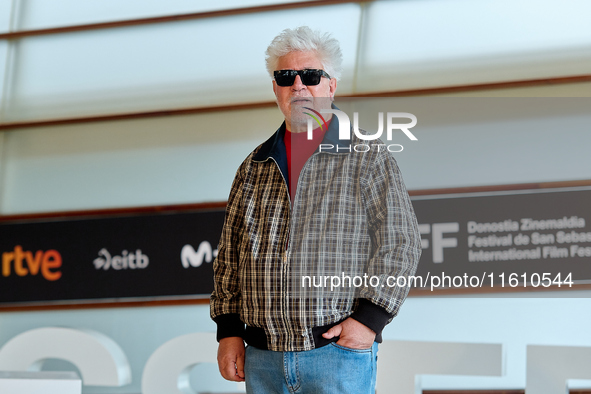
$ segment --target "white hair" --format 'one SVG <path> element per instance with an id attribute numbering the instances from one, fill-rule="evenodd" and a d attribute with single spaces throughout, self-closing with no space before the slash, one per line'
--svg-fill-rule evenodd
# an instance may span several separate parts
<path id="1" fill-rule="evenodd" d="M 277 68 L 279 58 L 295 51 L 312 51 L 317 53 L 319 59 L 322 64 L 325 71 L 333 78 L 340 79 L 342 68 L 342 54 L 340 49 L 339 42 L 328 33 L 322 33 L 319 31 L 314 31 L 305 25 L 294 29 L 285 29 L 277 36 L 273 40 L 266 51 L 266 66 L 269 73 L 273 78 L 273 73 Z"/>

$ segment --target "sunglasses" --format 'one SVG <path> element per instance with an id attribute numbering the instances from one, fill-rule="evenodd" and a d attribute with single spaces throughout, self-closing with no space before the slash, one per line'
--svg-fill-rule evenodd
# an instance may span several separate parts
<path id="1" fill-rule="evenodd" d="M 291 86 L 294 84 L 296 76 L 299 75 L 301 80 L 304 85 L 309 86 L 314 86 L 319 84 L 323 76 L 330 79 L 331 78 L 328 73 L 323 70 L 317 69 L 305 69 L 303 70 L 280 70 L 274 71 L 274 78 L 278 86 L 284 87 Z"/>

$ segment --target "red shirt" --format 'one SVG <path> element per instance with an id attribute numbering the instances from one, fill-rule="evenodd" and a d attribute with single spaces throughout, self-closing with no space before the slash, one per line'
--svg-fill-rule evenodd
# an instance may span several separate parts
<path id="1" fill-rule="evenodd" d="M 299 176 L 303 167 L 306 162 L 316 150 L 323 139 L 326 131 L 319 128 L 313 129 L 313 138 L 309 141 L 307 137 L 308 132 L 292 133 L 287 129 L 284 137 L 288 164 L 288 182 L 292 206 L 296 193 Z M 326 123 L 330 124 L 330 121 Z"/>

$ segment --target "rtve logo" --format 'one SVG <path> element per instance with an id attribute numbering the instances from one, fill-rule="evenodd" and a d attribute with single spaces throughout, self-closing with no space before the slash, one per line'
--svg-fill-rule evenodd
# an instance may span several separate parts
<path id="1" fill-rule="evenodd" d="M 447 223 L 419 224 L 419 231 L 421 235 L 421 246 L 423 250 L 427 250 L 430 246 L 432 250 L 432 259 L 433 263 L 444 263 L 444 248 L 455 248 L 458 244 L 457 238 L 449 237 L 444 238 L 442 234 L 451 233 L 455 233 L 459 232 L 460 227 L 458 222 L 449 222 Z M 427 235 L 431 234 L 431 244 L 428 239 L 423 238 L 423 235 Z"/>
<path id="2" fill-rule="evenodd" d="M 23 250 L 21 245 L 15 245 L 13 252 L 6 252 L 2 253 L 2 276 L 9 277 L 12 273 L 12 268 L 14 268 L 14 273 L 19 276 L 36 275 L 40 272 L 43 277 L 49 281 L 55 281 L 61 278 L 62 272 L 58 270 L 62 265 L 62 258 L 59 252 L 55 250 L 49 250 L 45 251 L 38 250 L 33 256 L 33 252 Z"/>

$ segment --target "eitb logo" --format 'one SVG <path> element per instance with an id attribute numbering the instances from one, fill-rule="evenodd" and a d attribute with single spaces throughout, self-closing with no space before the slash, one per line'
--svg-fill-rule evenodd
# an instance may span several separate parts
<path id="1" fill-rule="evenodd" d="M 327 122 L 321 114 L 331 113 L 338 117 L 339 125 L 339 140 L 344 141 L 351 140 L 351 124 L 348 115 L 342 111 L 333 109 L 322 109 L 320 112 L 308 107 L 303 107 L 313 113 L 303 112 L 310 116 L 307 125 L 307 137 L 310 141 L 313 137 L 314 119 L 321 129 L 328 129 Z M 417 117 L 411 113 L 399 112 L 388 112 L 386 116 L 387 121 L 386 126 L 386 140 L 392 141 L 393 131 L 398 130 L 402 131 L 410 140 L 414 141 L 418 140 L 409 129 L 417 125 Z M 382 136 L 384 129 L 384 112 L 378 112 L 378 129 L 376 133 L 372 134 L 362 134 L 359 129 L 358 123 L 358 112 L 353 112 L 353 132 L 357 137 L 363 141 L 372 141 L 376 140 Z M 391 152 L 402 152 L 403 146 L 399 144 L 374 144 L 364 143 L 346 147 L 349 152 L 353 151 L 358 152 L 366 152 L 374 148 L 379 150 L 386 149 Z M 319 150 L 333 150 L 335 147 L 331 144 L 320 144 Z M 410 123 L 394 123 L 394 119 L 402 119 L 400 118 L 410 119 Z M 337 146 L 337 150 L 344 148 Z"/>

